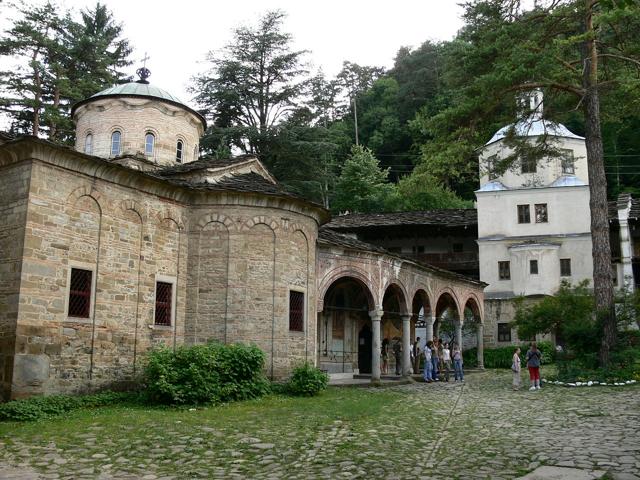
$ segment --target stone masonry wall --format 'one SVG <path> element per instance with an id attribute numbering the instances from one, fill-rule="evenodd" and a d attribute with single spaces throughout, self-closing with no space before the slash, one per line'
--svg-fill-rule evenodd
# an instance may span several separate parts
<path id="1" fill-rule="evenodd" d="M 195 207 L 191 213 L 189 239 L 189 275 L 187 316 L 191 319 L 186 326 L 186 338 L 191 343 L 201 343 L 211 339 L 229 342 L 255 343 L 267 354 L 266 373 L 273 377 L 286 376 L 295 363 L 312 358 L 315 350 L 315 243 L 318 227 L 312 218 L 292 212 L 250 204 L 246 205 Z M 289 290 L 304 292 L 306 307 L 305 327 L 303 332 L 289 331 Z"/>
<path id="2" fill-rule="evenodd" d="M 82 391 L 129 381 L 139 372 L 141 356 L 150 346 L 161 343 L 172 346 L 183 342 L 184 330 L 187 244 L 182 219 L 185 207 L 136 190 L 68 171 L 45 163 L 35 162 L 31 177 L 30 205 L 27 215 L 19 315 L 16 332 L 16 354 L 12 391 L 13 398 L 39 393 Z M 92 270 L 95 284 L 92 294 L 90 319 L 68 317 L 69 278 L 72 267 Z M 154 327 L 155 285 L 158 276 L 173 281 L 177 297 L 177 309 L 170 327 Z"/>
<path id="3" fill-rule="evenodd" d="M 0 217 L 2 221 L 0 225 L 0 401 L 9 399 L 12 379 L 15 347 L 15 334 L 18 312 L 18 302 L 22 261 L 22 252 L 24 244 L 24 228 L 27 209 L 29 182 L 31 163 L 26 162 L 5 168 L 2 174 L 2 188 L 0 188 Z"/>
<path id="4" fill-rule="evenodd" d="M 199 138 L 203 132 L 202 123 L 194 114 L 183 108 L 158 100 L 134 98 L 108 98 L 100 98 L 79 107 L 74 116 L 76 123 L 76 151 L 85 152 L 85 140 L 88 133 L 92 134 L 93 138 L 92 154 L 105 158 L 111 158 L 111 135 L 116 129 L 122 133 L 120 154 L 132 155 L 145 153 L 145 134 L 151 131 L 155 136 L 154 154 L 149 159 L 163 165 L 176 165 L 176 148 L 178 139 L 183 142 L 183 153 L 182 164 L 198 159 Z"/>

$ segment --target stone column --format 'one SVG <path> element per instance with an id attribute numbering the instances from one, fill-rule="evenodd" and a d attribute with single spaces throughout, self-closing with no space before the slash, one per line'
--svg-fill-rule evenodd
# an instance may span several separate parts
<path id="1" fill-rule="evenodd" d="M 460 320 L 456 320 L 455 322 L 454 320 L 455 332 L 455 341 L 460 349 L 461 353 L 463 349 L 462 340 L 462 328 L 463 322 Z"/>
<path id="2" fill-rule="evenodd" d="M 379 382 L 381 374 L 380 360 L 381 350 L 381 319 L 384 312 L 380 310 L 369 311 L 372 324 L 372 374 L 371 379 L 372 383 Z"/>
<path id="3" fill-rule="evenodd" d="M 632 292 L 634 288 L 632 261 L 632 252 L 633 250 L 628 219 L 624 218 L 619 220 L 621 257 L 623 278 L 622 284 Z"/>
<path id="4" fill-rule="evenodd" d="M 411 315 L 402 315 L 402 346 L 403 350 L 402 354 L 402 372 L 403 376 L 409 376 L 410 374 L 411 363 L 410 356 L 410 323 Z"/>
<path id="5" fill-rule="evenodd" d="M 426 329 L 426 337 L 425 342 L 428 341 L 432 341 L 434 332 L 433 333 L 433 328 L 436 318 L 435 316 L 425 316 L 424 318 Z"/>
<path id="6" fill-rule="evenodd" d="M 477 360 L 479 369 L 484 369 L 483 341 L 483 324 L 478 321 L 477 328 Z"/>

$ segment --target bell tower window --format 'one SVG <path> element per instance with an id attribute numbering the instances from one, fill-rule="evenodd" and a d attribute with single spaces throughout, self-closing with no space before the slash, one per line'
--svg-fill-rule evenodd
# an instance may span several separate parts
<path id="1" fill-rule="evenodd" d="M 117 130 L 112 133 L 111 138 L 111 156 L 117 156 L 120 154 L 121 148 L 121 132 Z"/>
<path id="2" fill-rule="evenodd" d="M 184 149 L 183 142 L 180 140 L 177 141 L 176 150 L 176 160 L 178 163 L 182 163 L 183 155 L 183 147 Z"/>
<path id="3" fill-rule="evenodd" d="M 155 140 L 155 136 L 152 132 L 147 132 L 145 136 L 145 155 L 150 156 L 152 156 L 154 153 Z"/>
<path id="4" fill-rule="evenodd" d="M 84 149 L 84 153 L 91 155 L 93 151 L 93 137 L 91 133 L 90 133 L 86 135 L 85 140 Z"/>

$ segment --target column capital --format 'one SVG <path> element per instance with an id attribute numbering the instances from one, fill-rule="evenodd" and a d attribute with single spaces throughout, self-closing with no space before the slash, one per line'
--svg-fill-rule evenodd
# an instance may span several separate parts
<path id="1" fill-rule="evenodd" d="M 410 321 L 413 316 L 412 314 L 402 314 L 400 316 L 403 321 Z"/>
<path id="2" fill-rule="evenodd" d="M 370 317 L 372 321 L 380 321 L 384 313 L 385 312 L 381 309 L 377 309 L 368 312 Z"/>

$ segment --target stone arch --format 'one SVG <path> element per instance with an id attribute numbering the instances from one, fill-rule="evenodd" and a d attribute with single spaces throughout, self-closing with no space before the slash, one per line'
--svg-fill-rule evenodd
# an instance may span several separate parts
<path id="1" fill-rule="evenodd" d="M 474 321 L 478 323 L 484 323 L 482 304 L 474 293 L 470 293 L 465 300 L 463 308 L 463 316 L 467 309 L 471 310 L 473 314 Z"/>
<path id="2" fill-rule="evenodd" d="M 102 197 L 99 191 L 92 187 L 86 186 L 82 186 L 75 189 L 71 192 L 67 198 L 67 203 L 72 205 L 76 205 L 79 200 L 83 197 L 88 197 L 95 201 L 99 211 L 99 214 L 102 215 L 103 211 L 103 207 L 101 201 Z"/>
<path id="3" fill-rule="evenodd" d="M 226 227 L 228 231 L 232 230 L 234 224 L 233 220 L 225 215 L 218 213 L 213 214 L 207 214 L 200 217 L 196 224 L 201 230 L 208 224 L 213 222 L 217 222 L 222 224 Z"/>
<path id="4" fill-rule="evenodd" d="M 181 232 L 185 229 L 185 225 L 183 220 L 181 216 L 174 209 L 165 208 L 157 213 L 155 216 L 156 220 L 158 226 L 161 227 L 163 222 L 167 220 L 171 222 L 176 225 L 177 230 Z"/>
<path id="5" fill-rule="evenodd" d="M 462 311 L 460 302 L 458 296 L 452 288 L 448 287 L 444 287 L 439 290 L 435 296 L 434 309 L 434 313 L 437 318 L 440 312 L 438 307 L 441 305 L 441 300 L 446 302 L 448 298 L 453 301 L 447 306 L 451 306 L 455 308 L 455 312 L 458 318 L 462 318 Z"/>
<path id="6" fill-rule="evenodd" d="M 367 293 L 368 306 L 370 310 L 374 310 L 381 304 L 375 296 L 369 277 L 364 271 L 352 266 L 337 267 L 325 273 L 321 279 L 318 286 L 317 295 L 318 306 L 317 311 L 322 312 L 324 308 L 324 299 L 330 287 L 337 281 L 345 277 L 351 278 L 359 282 L 364 286 Z"/>
<path id="7" fill-rule="evenodd" d="M 408 297 L 404 286 L 398 279 L 393 279 L 388 282 L 383 290 L 383 305 L 386 298 L 387 298 L 387 294 L 394 295 L 397 299 L 399 310 L 393 313 L 398 313 L 402 315 L 408 314 L 410 310 L 408 306 Z"/>
<path id="8" fill-rule="evenodd" d="M 262 215 L 256 216 L 245 221 L 241 228 L 242 231 L 248 231 L 256 225 L 261 224 L 267 225 L 275 233 L 279 227 L 278 223 L 275 219 Z"/>
<path id="9" fill-rule="evenodd" d="M 424 309 L 424 316 L 426 317 L 432 315 L 433 307 L 432 301 L 429 295 L 426 290 L 422 288 L 417 288 L 412 297 L 412 307 L 411 312 L 413 316 L 418 317 L 420 309 Z"/>
<path id="10" fill-rule="evenodd" d="M 147 221 L 147 216 L 143 206 L 136 201 L 132 199 L 126 199 L 121 201 L 120 208 L 124 211 L 132 211 L 136 213 L 140 220 L 140 223 L 143 224 Z"/>

